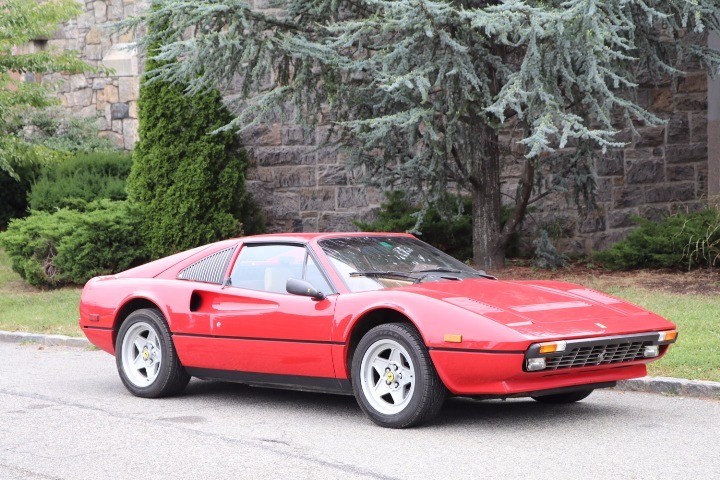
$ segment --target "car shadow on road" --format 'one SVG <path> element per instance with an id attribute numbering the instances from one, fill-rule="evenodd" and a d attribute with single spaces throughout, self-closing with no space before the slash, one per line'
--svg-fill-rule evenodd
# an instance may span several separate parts
<path id="1" fill-rule="evenodd" d="M 623 417 L 632 415 L 631 410 L 611 405 L 592 396 L 581 402 L 565 405 L 554 405 L 542 404 L 530 399 L 494 400 L 476 400 L 467 398 L 451 397 L 447 399 L 442 410 L 436 419 L 430 424 L 435 426 L 474 425 L 486 427 L 501 426 L 505 429 L 512 428 L 516 425 L 520 428 L 527 428 L 528 421 L 538 428 L 556 426 L 560 423 L 574 424 L 599 421 L 611 417 L 616 421 L 622 421 Z M 183 397 L 196 399 L 205 402 L 209 400 L 227 405 L 238 404 L 275 409 L 278 413 L 299 414 L 307 413 L 346 418 L 351 421 L 363 420 L 363 415 L 353 396 L 328 394 L 255 387 L 240 384 L 216 381 L 193 381 L 188 387 Z"/>

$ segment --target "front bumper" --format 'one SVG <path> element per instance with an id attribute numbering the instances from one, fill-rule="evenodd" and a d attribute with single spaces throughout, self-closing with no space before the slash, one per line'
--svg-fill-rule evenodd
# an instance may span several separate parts
<path id="1" fill-rule="evenodd" d="M 539 354 L 535 343 L 525 352 L 480 351 L 451 349 L 431 349 L 430 354 L 437 371 L 444 384 L 453 394 L 475 396 L 508 397 L 586 385 L 590 388 L 595 384 L 606 384 L 623 380 L 645 376 L 647 372 L 646 364 L 662 357 L 667 351 L 670 342 L 658 342 L 658 333 L 651 332 L 637 335 L 626 335 L 619 337 L 602 337 L 568 341 L 565 351 L 546 355 Z M 603 351 L 607 350 L 606 346 L 624 344 L 622 339 L 629 339 L 630 343 L 640 342 L 642 347 L 653 344 L 660 346 L 659 356 L 646 358 L 641 355 L 615 355 L 609 356 L 589 355 L 582 365 L 566 361 L 561 364 L 563 355 L 576 349 L 602 347 Z M 545 356 L 549 358 L 559 358 L 556 364 L 558 368 L 529 372 L 525 370 L 526 360 L 534 356 Z M 619 347 L 614 353 L 625 351 Z M 613 361 L 620 358 L 624 361 Z"/>

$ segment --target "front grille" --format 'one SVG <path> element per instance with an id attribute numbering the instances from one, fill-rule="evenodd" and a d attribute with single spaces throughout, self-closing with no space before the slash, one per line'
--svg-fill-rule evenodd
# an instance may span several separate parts
<path id="1" fill-rule="evenodd" d="M 581 346 L 573 348 L 563 355 L 546 358 L 546 370 L 553 370 L 609 364 L 628 362 L 638 360 L 644 358 L 644 346 L 653 345 L 653 341 L 634 341 L 628 342 L 610 343 L 601 345 L 587 346 Z"/>

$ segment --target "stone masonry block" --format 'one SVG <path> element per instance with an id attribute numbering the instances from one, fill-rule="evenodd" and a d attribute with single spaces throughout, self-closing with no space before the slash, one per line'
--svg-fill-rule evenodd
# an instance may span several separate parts
<path id="1" fill-rule="evenodd" d="M 708 155 L 707 148 L 707 144 L 703 143 L 697 143 L 699 144 L 679 145 L 668 146 L 665 151 L 665 159 L 668 164 L 680 163 L 701 162 L 699 161 L 707 162 Z"/>
<path id="2" fill-rule="evenodd" d="M 689 118 L 687 113 L 677 113 L 670 116 L 667 127 L 667 143 L 672 144 L 685 143 L 689 140 L 690 134 Z"/>
<path id="3" fill-rule="evenodd" d="M 335 210 L 336 206 L 336 188 L 332 187 L 319 187 L 315 188 L 304 188 L 297 190 L 300 197 L 300 210 L 304 212 L 309 211 L 320 211 Z"/>
<path id="4" fill-rule="evenodd" d="M 338 196 L 337 201 L 337 208 L 344 209 L 362 207 L 368 206 L 368 201 L 363 187 L 352 186 L 354 187 L 339 187 L 337 191 Z"/>
<path id="5" fill-rule="evenodd" d="M 315 167 L 301 166 L 296 167 L 276 167 L 273 171 L 273 179 L 275 187 L 282 188 L 290 188 L 316 186 L 317 183 Z"/>
<path id="6" fill-rule="evenodd" d="M 283 166 L 310 165 L 314 164 L 316 156 L 314 147 L 290 147 L 284 146 L 282 147 L 256 147 L 252 149 L 254 159 L 259 166 Z"/>
<path id="7" fill-rule="evenodd" d="M 660 159 L 658 160 L 652 160 L 630 161 L 626 162 L 626 181 L 628 184 L 651 183 L 656 183 L 664 180 L 664 162 Z"/>
<path id="8" fill-rule="evenodd" d="M 111 119 L 115 120 L 127 118 L 129 115 L 129 107 L 127 103 L 115 103 L 111 105 Z"/>

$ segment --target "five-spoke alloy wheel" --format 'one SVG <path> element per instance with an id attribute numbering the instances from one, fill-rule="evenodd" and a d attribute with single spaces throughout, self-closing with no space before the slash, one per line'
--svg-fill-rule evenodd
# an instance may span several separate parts
<path id="1" fill-rule="evenodd" d="M 356 398 L 360 406 L 370 419 L 382 426 L 397 428 L 413 426 L 430 420 L 441 409 L 445 396 L 445 388 L 435 370 L 426 348 L 419 334 L 411 325 L 402 323 L 392 323 L 378 326 L 366 333 L 360 341 L 353 356 L 351 377 Z"/>
<path id="2" fill-rule="evenodd" d="M 190 378 L 184 370 L 177 356 L 167 324 L 160 311 L 155 309 L 141 309 L 130 314 L 121 325 L 116 341 L 116 363 L 121 379 L 128 390 L 136 396 L 151 398 L 166 396 L 178 393 L 186 386 Z"/>
<path id="3" fill-rule="evenodd" d="M 137 322 L 130 327 L 124 336 L 121 349 L 122 361 L 122 367 L 126 376 L 135 386 L 144 387 L 151 385 L 158 375 L 162 359 L 162 351 L 158 335 L 152 326 L 145 322 Z"/>

